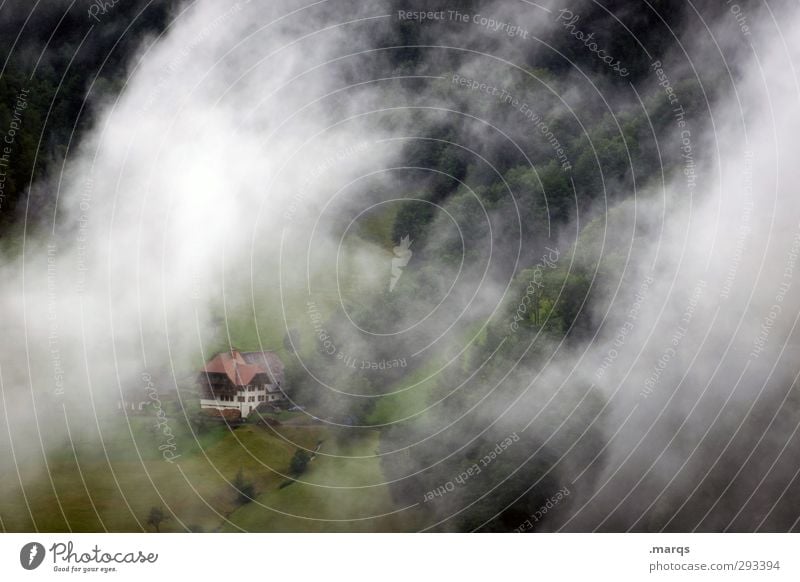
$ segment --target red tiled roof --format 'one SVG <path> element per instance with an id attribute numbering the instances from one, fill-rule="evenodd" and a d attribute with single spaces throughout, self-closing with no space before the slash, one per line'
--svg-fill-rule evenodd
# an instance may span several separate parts
<path id="1" fill-rule="evenodd" d="M 281 382 L 283 375 L 283 366 L 277 355 L 271 352 L 258 352 L 240 353 L 237 349 L 232 351 L 219 353 L 206 364 L 201 372 L 210 373 L 225 374 L 232 383 L 237 386 L 243 386 L 249 384 L 257 374 L 267 374 L 269 378 L 274 378 L 277 382 Z"/>

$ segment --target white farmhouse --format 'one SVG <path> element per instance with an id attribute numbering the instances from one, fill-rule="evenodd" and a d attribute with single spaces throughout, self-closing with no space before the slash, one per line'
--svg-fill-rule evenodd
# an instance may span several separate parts
<path id="1" fill-rule="evenodd" d="M 233 348 L 230 352 L 223 352 L 218 354 L 208 362 L 198 376 L 201 392 L 200 406 L 205 409 L 230 410 L 238 410 L 244 418 L 260 404 L 267 403 L 277 408 L 286 404 L 288 400 L 282 390 L 284 375 L 284 368 L 282 362 L 274 352 L 241 352 Z"/>

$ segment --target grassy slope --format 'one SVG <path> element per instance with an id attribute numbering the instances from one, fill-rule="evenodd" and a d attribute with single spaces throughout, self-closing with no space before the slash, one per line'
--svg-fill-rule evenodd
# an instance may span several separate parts
<path id="1" fill-rule="evenodd" d="M 75 442 L 80 472 L 69 446 L 49 458 L 52 479 L 68 521 L 74 531 L 140 531 L 151 506 L 164 506 L 175 515 L 161 527 L 162 531 L 184 531 L 184 526 L 198 526 L 207 531 L 221 527 L 225 531 L 353 531 L 394 529 L 401 526 L 397 518 L 348 522 L 325 521 L 384 514 L 393 510 L 377 457 L 378 431 L 368 431 L 355 438 L 342 430 L 320 426 L 279 426 L 280 435 L 268 427 L 246 425 L 229 432 L 223 425 L 213 428 L 195 443 L 185 424 L 174 418 L 169 421 L 176 435 L 181 458 L 175 465 L 163 461 L 158 451 L 159 437 L 149 430 L 153 419 L 132 418 L 135 439 L 143 458 L 140 462 L 123 418 L 117 417 L 117 433 L 104 435 L 111 462 L 107 462 L 97 442 Z M 37 528 L 42 531 L 69 531 L 40 459 L 31 458 L 21 463 L 24 487 Z M 15 492 L 0 498 L 0 515 L 5 531 L 30 531 L 35 529 L 13 471 L 0 476 L 1 490 Z M 322 452 L 332 455 L 368 457 L 357 459 L 317 456 L 302 479 L 312 485 L 297 482 L 280 489 L 286 478 L 277 473 L 285 472 L 297 445 L 312 450 L 320 440 L 324 441 Z M 224 480 L 232 481 L 240 467 L 246 479 L 254 484 L 258 502 L 277 511 L 251 503 L 238 507 L 235 492 Z M 294 518 L 278 512 L 302 515 L 313 519 Z M 344 487 L 339 489 L 324 488 L 321 484 Z M 377 487 L 357 488 L 376 483 Z M 81 470 L 87 483 L 81 482 Z"/>
<path id="2" fill-rule="evenodd" d="M 436 377 L 435 372 L 443 365 L 443 361 L 435 360 L 426 365 L 405 375 L 391 389 L 397 393 L 384 396 L 378 399 L 374 410 L 368 419 L 369 424 L 376 425 L 398 422 L 421 413 L 428 406 L 436 387 Z"/>
<path id="3" fill-rule="evenodd" d="M 395 531 L 409 528 L 408 513 L 372 518 L 395 511 L 377 457 L 380 434 L 378 430 L 364 431 L 355 439 L 351 431 L 322 426 L 281 426 L 282 439 L 269 428 L 249 425 L 231 431 L 220 425 L 201 435 L 193 435 L 180 410 L 173 407 L 169 425 L 176 437 L 180 458 L 176 464 L 165 463 L 157 447 L 165 440 L 153 430 L 155 419 L 150 416 L 129 416 L 130 428 L 123 415 L 115 414 L 99 421 L 103 439 L 73 436 L 74 449 L 68 443 L 49 454 L 49 479 L 41 455 L 19 459 L 22 488 L 15 471 L 0 473 L 0 523 L 5 531 L 110 531 L 138 531 L 149 528 L 145 522 L 150 507 L 161 506 L 174 516 L 160 527 L 162 531 L 185 531 L 186 526 L 209 530 L 239 531 Z M 259 304 L 276 307 L 259 311 L 258 326 L 262 346 L 288 358 L 283 345 L 285 327 L 278 292 L 266 284 L 260 290 Z M 248 298 L 228 307 L 227 322 L 233 345 L 254 350 L 260 346 Z M 373 422 L 388 422 L 421 410 L 429 389 L 423 384 L 394 397 L 382 398 Z M 287 479 L 277 472 L 285 472 L 297 446 L 312 449 L 323 439 L 322 453 L 313 460 L 302 480 L 281 488 Z M 389 245 L 393 214 L 380 214 L 365 224 L 364 238 Z M 230 484 L 240 467 L 255 487 L 257 502 L 238 507 Z M 426 367 L 400 382 L 404 386 L 417 382 L 430 372 Z M 287 313 L 288 320 L 307 317 L 301 301 L 296 313 Z M 333 310 L 335 301 L 319 305 L 323 312 Z M 302 351 L 313 349 L 313 341 L 303 340 Z M 220 349 L 224 349 L 228 338 L 219 337 Z M 195 410 L 197 402 L 188 402 L 187 410 Z"/>
<path id="4" fill-rule="evenodd" d="M 354 439 L 333 429 L 317 427 L 313 429 L 294 429 L 308 434 L 302 435 L 295 433 L 298 442 L 312 444 L 324 437 L 323 452 L 334 456 L 320 455 L 315 458 L 299 480 L 284 487 L 286 480 L 272 483 L 257 496 L 257 503 L 246 504 L 231 516 L 231 524 L 225 527 L 225 531 L 235 531 L 237 527 L 250 531 L 278 531 L 291 532 L 314 531 L 391 531 L 402 527 L 400 515 L 378 517 L 394 511 L 388 489 L 385 485 L 378 457 L 374 456 L 378 446 L 379 432 L 366 431 Z"/>

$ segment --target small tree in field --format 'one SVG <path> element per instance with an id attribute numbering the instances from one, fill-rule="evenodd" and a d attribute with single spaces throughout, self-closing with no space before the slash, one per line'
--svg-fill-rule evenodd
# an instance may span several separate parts
<path id="1" fill-rule="evenodd" d="M 170 516 L 166 515 L 163 509 L 160 507 L 153 506 L 155 507 L 151 507 L 146 523 L 154 529 L 156 533 L 160 533 L 160 527 L 163 522 L 169 520 Z"/>
<path id="2" fill-rule="evenodd" d="M 255 495 L 255 489 L 253 484 L 245 479 L 241 467 L 235 477 L 232 484 L 237 491 L 236 494 L 236 502 L 241 505 L 251 502 Z"/>
<path id="3" fill-rule="evenodd" d="M 289 472 L 293 475 L 298 476 L 306 470 L 311 457 L 308 452 L 302 449 L 297 449 L 290 462 Z"/>

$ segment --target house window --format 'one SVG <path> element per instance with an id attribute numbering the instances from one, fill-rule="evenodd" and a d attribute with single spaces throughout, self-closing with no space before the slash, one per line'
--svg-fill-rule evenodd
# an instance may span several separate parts
<path id="1" fill-rule="evenodd" d="M 241 396 L 239 397 L 238 398 L 238 402 L 245 402 L 245 397 Z"/>

